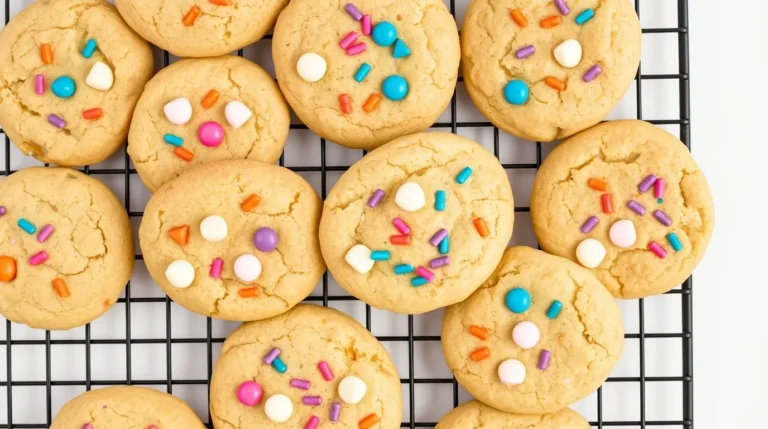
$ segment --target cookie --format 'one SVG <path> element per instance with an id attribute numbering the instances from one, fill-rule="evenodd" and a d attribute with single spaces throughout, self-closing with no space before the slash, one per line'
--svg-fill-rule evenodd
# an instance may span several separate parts
<path id="1" fill-rule="evenodd" d="M 34 2 L 15 16 L 0 34 L 0 123 L 5 132 L 23 153 L 34 157 L 43 162 L 64 166 L 88 165 L 100 162 L 116 151 L 125 140 L 133 111 L 142 89 L 152 75 L 153 61 L 151 47 L 127 26 L 113 6 L 102 0 L 48 0 Z"/>
<path id="2" fill-rule="evenodd" d="M 488 280 L 466 301 L 448 308 L 445 314 L 442 329 L 442 345 L 446 362 L 459 383 L 477 399 L 496 409 L 517 414 L 543 414 L 555 412 L 587 396 L 604 382 L 620 357 L 624 339 L 621 313 L 614 299 L 592 273 L 568 260 L 526 247 L 513 247 L 506 251 L 498 268 Z"/>
<path id="3" fill-rule="evenodd" d="M 193 410 L 183 401 L 171 395 L 149 388 L 133 386 L 116 386 L 86 392 L 69 401 L 59 412 L 52 423 L 51 429 L 81 428 L 86 429 L 121 429 L 125 428 L 170 429 L 201 429 L 206 428 Z"/>
<path id="4" fill-rule="evenodd" d="M 605 118 L 629 88 L 638 69 L 641 49 L 641 27 L 631 2 L 624 0 L 510 0 L 496 1 L 473 0 L 468 7 L 461 34 L 463 74 L 467 91 L 475 105 L 494 125 L 509 133 L 529 140 L 547 142 L 567 137 L 598 123 Z"/>
<path id="5" fill-rule="evenodd" d="M 438 423 L 435 429 L 475 429 L 484 428 L 507 429 L 590 429 L 590 425 L 581 415 L 570 409 L 566 408 L 552 414 L 540 415 L 519 415 L 502 412 L 485 405 L 478 401 L 471 401 L 461 405 L 444 416 Z"/>
<path id="6" fill-rule="evenodd" d="M 272 53 L 279 84 L 289 103 L 298 116 L 310 129 L 324 138 L 351 148 L 373 149 L 395 138 L 427 129 L 434 123 L 449 104 L 455 88 L 460 57 L 460 47 L 454 18 L 441 0 L 356 0 L 352 3 L 340 2 L 318 2 L 314 0 L 292 0 L 279 18 L 275 28 Z"/>
<path id="7" fill-rule="evenodd" d="M 288 108 L 274 80 L 258 65 L 235 55 L 215 58 L 181 60 L 162 70 L 148 83 L 137 105 L 129 135 L 128 152 L 144 184 L 153 191 L 166 182 L 176 177 L 188 166 L 213 161 L 231 159 L 252 159 L 273 164 L 279 159 L 289 132 L 290 120 Z"/>
<path id="8" fill-rule="evenodd" d="M 181 0 L 115 0 L 118 10 L 128 24 L 143 37 L 155 45 L 179 57 L 209 57 L 227 54 L 259 40 L 271 29 L 278 15 L 290 0 L 213 0 L 203 1 Z"/>
<path id="9" fill-rule="evenodd" d="M 357 321 L 336 310 L 312 305 L 299 305 L 283 315 L 263 321 L 246 323 L 234 331 L 225 341 L 212 376 L 210 391 L 210 413 L 215 427 L 233 426 L 231 422 L 239 422 L 238 429 L 311 428 L 323 427 L 392 429 L 400 427 L 402 412 L 401 383 L 395 367 L 385 348 Z"/>
<path id="10" fill-rule="evenodd" d="M 130 222 L 124 207 L 111 191 L 98 180 L 71 169 L 38 167 L 25 169 L 0 180 L 0 313 L 9 320 L 36 328 L 55 330 L 65 330 L 83 325 L 96 319 L 115 303 L 130 277 L 134 261 L 134 249 Z"/>
<path id="11" fill-rule="evenodd" d="M 285 168 L 248 160 L 206 163 L 189 169 L 179 177 L 161 187 L 148 202 L 139 231 L 140 243 L 146 265 L 155 282 L 177 303 L 194 312 L 207 316 L 236 321 L 260 320 L 283 313 L 305 298 L 318 283 L 325 269 L 317 238 L 322 203 L 310 184 L 296 174 Z"/>
<path id="12" fill-rule="evenodd" d="M 490 152 L 471 140 L 452 134 L 438 132 L 416 134 L 398 139 L 368 154 L 349 169 L 340 179 L 327 197 L 320 226 L 320 243 L 324 258 L 335 280 L 351 294 L 375 307 L 405 314 L 423 313 L 464 300 L 493 272 L 511 237 L 514 219 L 514 204 L 510 184 L 504 169 Z"/>
<path id="13" fill-rule="evenodd" d="M 646 122 L 630 120 L 605 123 L 577 135 L 560 144 L 545 160 L 536 176 L 531 199 L 531 216 L 538 241 L 544 250 L 576 261 L 591 269 L 614 296 L 621 298 L 638 298 L 663 293 L 679 285 L 689 276 L 704 254 L 714 228 L 714 206 L 706 179 L 686 148 L 677 138 L 665 131 Z"/>

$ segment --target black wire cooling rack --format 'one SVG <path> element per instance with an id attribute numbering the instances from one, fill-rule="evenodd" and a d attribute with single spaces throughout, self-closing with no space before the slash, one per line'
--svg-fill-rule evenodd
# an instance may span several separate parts
<path id="1" fill-rule="evenodd" d="M 208 317 L 206 335 L 195 338 L 180 338 L 171 336 L 171 302 L 170 298 L 132 298 L 130 281 L 126 287 L 124 295 L 116 305 L 125 305 L 125 339 L 91 339 L 91 325 L 86 325 L 83 340 L 51 340 L 51 331 L 45 331 L 45 340 L 12 340 L 12 322 L 6 321 L 6 339 L 0 342 L 6 353 L 7 378 L 0 385 L 7 389 L 6 422 L 0 421 L 0 428 L 48 428 L 52 420 L 52 386 L 84 386 L 87 391 L 96 386 L 123 385 L 141 385 L 164 386 L 172 394 L 174 386 L 187 385 L 209 386 L 214 360 L 214 344 L 223 342 L 224 338 L 214 336 L 212 320 Z M 626 334 L 625 338 L 639 341 L 639 377 L 610 377 L 606 383 L 639 383 L 639 417 L 631 420 L 604 420 L 604 386 L 597 391 L 595 419 L 589 423 L 594 427 L 637 427 L 693 428 L 693 358 L 692 279 L 688 278 L 680 287 L 665 294 L 662 299 L 680 297 L 682 321 L 680 332 L 646 333 L 646 308 L 644 299 L 637 300 L 639 333 Z M 643 34 L 668 34 L 677 36 L 678 72 L 673 74 L 642 74 L 639 68 L 635 82 L 637 118 L 658 125 L 678 126 L 681 141 L 690 149 L 690 122 L 688 0 L 653 0 L 676 3 L 676 25 L 662 28 L 643 28 Z M 416 343 L 441 341 L 439 336 L 422 336 L 414 334 L 414 316 L 407 316 L 408 335 L 398 336 L 378 336 L 379 341 L 407 343 L 408 371 L 400 381 L 407 390 L 405 409 L 409 411 L 409 420 L 401 424 L 402 428 L 433 427 L 437 423 L 433 421 L 416 421 L 416 384 L 434 384 L 451 386 L 453 394 L 453 407 L 459 406 L 459 387 L 454 378 L 416 378 L 414 348 Z M 679 113 L 677 118 L 643 118 L 643 82 L 653 80 L 664 80 L 678 83 Z M 646 339 L 676 339 L 682 343 L 681 376 L 646 376 Z M 649 384 L 674 382 L 675 389 L 682 388 L 682 418 L 677 420 L 652 420 L 646 418 L 646 390 Z M 171 352 L 173 344 L 205 344 L 207 352 L 207 379 L 173 378 Z M 142 305 L 147 303 L 165 304 L 166 338 L 148 339 L 131 338 L 131 306 Z M 131 345 L 152 344 L 166 346 L 165 364 L 167 376 L 163 379 L 141 380 L 132 377 Z M 106 380 L 94 380 L 92 376 L 92 361 L 91 345 L 125 345 L 126 370 L 124 379 Z M 14 381 L 12 367 L 13 346 L 43 346 L 45 350 L 45 381 Z M 52 378 L 51 361 L 57 357 L 51 351 L 52 345 L 84 346 L 85 350 L 85 378 L 80 380 L 57 380 Z M 13 414 L 14 406 L 13 387 L 45 387 L 45 401 L 39 399 L 39 423 L 14 423 Z M 457 120 L 457 99 L 455 93 L 450 106 L 450 122 L 438 122 L 432 127 L 457 133 L 459 128 L 493 128 L 493 152 L 498 158 L 500 154 L 500 132 L 490 122 L 463 122 Z M 349 166 L 326 165 L 326 140 L 320 139 L 319 166 L 289 167 L 294 171 L 320 173 L 321 196 L 325 199 L 328 189 L 328 173 L 345 171 Z M 91 168 L 87 166 L 82 170 L 88 174 L 124 176 L 124 200 L 126 207 L 131 208 L 131 176 L 138 173 L 131 167 L 126 153 L 124 168 Z M 326 306 L 335 301 L 355 301 L 355 297 L 330 295 L 329 290 L 329 279 L 327 271 L 322 278 L 322 296 L 309 296 L 308 301 Z M 538 169 L 542 161 L 542 144 L 536 142 L 536 163 L 503 163 L 506 170 Z M 6 176 L 14 172 L 11 167 L 11 141 L 0 129 L 4 137 L 5 165 L 1 175 Z M 370 331 L 372 327 L 371 306 L 365 305 L 365 325 Z M 3 0 L 6 25 L 12 12 L 10 0 Z M 652 0 L 633 0 L 639 16 L 643 5 Z M 143 211 L 130 211 L 129 215 L 133 221 L 141 218 Z M 456 0 L 448 2 L 452 14 L 456 15 Z M 163 67 L 170 63 L 169 53 L 163 52 Z M 291 129 L 306 130 L 304 124 L 292 124 Z M 516 207 L 515 212 L 530 212 L 530 207 Z M 209 415 L 206 426 L 213 428 Z M 284 166 L 285 158 L 284 154 L 279 163 Z M 239 50 L 238 55 L 243 56 L 245 51 Z M 163 365 L 159 359 L 156 365 Z"/>

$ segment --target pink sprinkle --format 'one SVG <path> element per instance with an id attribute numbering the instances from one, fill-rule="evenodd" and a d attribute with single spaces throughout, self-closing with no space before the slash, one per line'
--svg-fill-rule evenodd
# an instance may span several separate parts
<path id="1" fill-rule="evenodd" d="M 298 388 L 304 390 L 309 390 L 311 386 L 311 385 L 310 381 L 302 379 L 301 379 L 294 378 L 290 380 L 290 385 L 293 387 Z"/>
<path id="2" fill-rule="evenodd" d="M 37 236 L 37 241 L 41 243 L 46 241 L 54 231 L 54 227 L 52 225 L 48 224 L 41 229 Z"/>
<path id="3" fill-rule="evenodd" d="M 664 250 L 662 246 L 655 242 L 650 242 L 648 246 L 649 250 L 651 250 L 658 258 L 663 259 L 667 256 L 667 252 Z"/>
<path id="4" fill-rule="evenodd" d="M 305 429 L 316 429 L 320 423 L 320 419 L 316 416 L 311 416 L 310 420 L 309 420 L 305 426 Z"/>
<path id="5" fill-rule="evenodd" d="M 410 227 L 401 219 L 401 218 L 397 217 L 393 219 L 392 223 L 397 230 L 403 235 L 409 235 L 411 231 Z"/>
<path id="6" fill-rule="evenodd" d="M 358 36 L 358 32 L 352 31 L 346 35 L 339 43 L 339 46 L 343 49 L 348 49 L 353 42 L 357 40 Z"/>
<path id="7" fill-rule="evenodd" d="M 434 279 L 435 275 L 430 271 L 422 266 L 419 266 L 415 271 L 418 276 L 424 277 L 427 281 L 431 282 Z"/>
<path id="8" fill-rule="evenodd" d="M 366 51 L 367 47 L 365 43 L 361 42 L 351 46 L 347 49 L 347 54 L 350 56 L 354 56 Z"/>
<path id="9" fill-rule="evenodd" d="M 45 93 L 45 88 L 44 75 L 42 74 L 37 74 L 35 77 L 35 92 L 37 95 L 41 95 Z"/>
<path id="10" fill-rule="evenodd" d="M 31 256 L 28 261 L 30 265 L 36 266 L 44 262 L 48 259 L 48 255 L 45 251 L 41 251 Z"/>
<path id="11" fill-rule="evenodd" d="M 665 179 L 659 178 L 658 178 L 654 184 L 654 190 L 655 198 L 660 199 L 664 197 L 665 185 Z"/>
<path id="12" fill-rule="evenodd" d="M 156 425 L 151 425 L 146 429 L 158 429 Z"/>
<path id="13" fill-rule="evenodd" d="M 220 278 L 223 266 L 223 260 L 219 258 L 217 258 L 213 260 L 210 271 L 210 277 L 216 279 Z"/>
<path id="14" fill-rule="evenodd" d="M 89 423 L 87 423 L 82 426 L 82 429 L 93 429 L 93 426 Z"/>
<path id="15" fill-rule="evenodd" d="M 364 15 L 362 18 L 362 31 L 364 35 L 371 35 L 372 29 L 372 20 L 370 15 Z"/>
<path id="16" fill-rule="evenodd" d="M 327 362 L 323 361 L 322 361 L 318 363 L 318 367 L 321 373 L 321 374 L 326 381 L 331 381 L 334 379 L 334 375 Z"/>
<path id="17" fill-rule="evenodd" d="M 322 398 L 319 396 L 304 396 L 302 400 L 305 405 L 317 406 L 322 405 Z"/>

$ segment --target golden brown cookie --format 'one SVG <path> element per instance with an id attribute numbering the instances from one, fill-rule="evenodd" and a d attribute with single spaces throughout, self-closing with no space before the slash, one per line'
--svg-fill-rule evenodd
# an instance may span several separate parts
<path id="1" fill-rule="evenodd" d="M 675 137 L 662 129 L 645 122 L 630 120 L 608 122 L 581 133 L 560 144 L 545 160 L 536 176 L 531 199 L 531 215 L 538 240 L 544 250 L 574 260 L 591 269 L 614 296 L 622 298 L 637 298 L 663 293 L 679 285 L 689 276 L 704 254 L 714 228 L 714 205 L 705 177 L 684 145 Z"/>
<path id="2" fill-rule="evenodd" d="M 78 166 L 101 162 L 117 150 L 125 140 L 134 107 L 145 84 L 152 75 L 153 59 L 150 46 L 127 26 L 113 6 L 102 0 L 41 0 L 33 3 L 16 15 L 0 33 L 0 123 L 8 136 L 23 152 L 43 162 L 66 166 Z"/>
<path id="3" fill-rule="evenodd" d="M 485 405 L 478 401 L 470 401 L 458 407 L 447 414 L 439 421 L 435 429 L 479 429 L 483 428 L 506 429 L 590 429 L 590 425 L 582 416 L 570 409 L 566 408 L 552 414 L 540 415 L 519 415 L 502 412 Z"/>
<path id="4" fill-rule="evenodd" d="M 624 340 L 621 314 L 614 299 L 591 272 L 565 259 L 526 247 L 514 247 L 507 250 L 498 268 L 488 280 L 468 299 L 447 309 L 442 328 L 442 345 L 447 364 L 460 384 L 477 399 L 499 410 L 520 414 L 543 414 L 555 412 L 587 396 L 604 382 L 620 357 Z"/>
<path id="5" fill-rule="evenodd" d="M 638 69 L 641 47 L 641 27 L 631 2 L 623 0 L 473 0 L 468 7 L 461 34 L 463 75 L 467 90 L 477 108 L 496 126 L 507 132 L 529 140 L 547 142 L 566 137 L 596 124 L 605 117 L 626 92 Z"/>

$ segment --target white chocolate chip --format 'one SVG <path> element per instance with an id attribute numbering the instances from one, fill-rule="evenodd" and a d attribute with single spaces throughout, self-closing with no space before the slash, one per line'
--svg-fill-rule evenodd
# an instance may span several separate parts
<path id="1" fill-rule="evenodd" d="M 414 182 L 407 182 L 399 187 L 395 196 L 395 202 L 403 210 L 410 212 L 416 211 L 424 207 L 426 200 L 425 194 L 420 185 Z"/>
<path id="2" fill-rule="evenodd" d="M 106 64 L 100 61 L 94 64 L 86 78 L 85 83 L 89 86 L 97 90 L 105 91 L 110 89 L 113 85 L 114 81 L 114 77 L 112 69 Z"/>
<path id="3" fill-rule="evenodd" d="M 568 39 L 557 46 L 554 50 L 554 56 L 556 60 L 562 67 L 569 68 L 576 67 L 580 62 L 582 58 L 582 48 L 579 42 L 574 39 Z"/>
<path id="4" fill-rule="evenodd" d="M 620 248 L 628 248 L 635 244 L 637 237 L 635 226 L 631 220 L 619 220 L 613 223 L 609 231 L 609 238 L 614 245 Z"/>
<path id="5" fill-rule="evenodd" d="M 344 403 L 352 405 L 358 404 L 364 397 L 367 391 L 367 384 L 361 379 L 355 376 L 347 376 L 339 382 L 338 391 L 339 396 Z"/>
<path id="6" fill-rule="evenodd" d="M 226 221 L 220 216 L 216 215 L 212 215 L 205 218 L 200 225 L 200 232 L 204 239 L 210 242 L 218 242 L 224 240 L 228 234 L 228 229 Z"/>
<path id="7" fill-rule="evenodd" d="M 168 121 L 176 125 L 184 125 L 190 121 L 192 114 L 192 106 L 188 98 L 178 98 L 168 103 L 164 107 L 164 113 Z"/>
<path id="8" fill-rule="evenodd" d="M 171 285 L 177 288 L 188 288 L 194 280 L 195 276 L 195 269 L 190 262 L 183 260 L 175 260 L 166 269 L 165 274 L 167 279 Z"/>
<path id="9" fill-rule="evenodd" d="M 526 375 L 526 369 L 523 363 L 515 359 L 508 359 L 503 361 L 498 368 L 498 375 L 501 382 L 505 385 L 510 386 L 522 384 L 524 382 Z"/>
<path id="10" fill-rule="evenodd" d="M 279 393 L 268 398 L 264 406 L 265 413 L 272 422 L 279 423 L 283 423 L 290 419 L 293 413 L 293 409 L 294 407 L 292 401 L 285 395 Z"/>
<path id="11" fill-rule="evenodd" d="M 576 257 L 580 264 L 588 268 L 595 268 L 600 265 L 606 254 L 606 250 L 603 244 L 599 241 L 593 238 L 587 238 L 578 245 L 576 251 Z"/>
<path id="12" fill-rule="evenodd" d="M 233 270 L 237 278 L 242 282 L 247 283 L 251 283 L 258 279 L 262 270 L 262 266 L 260 260 L 254 254 L 243 254 L 236 259 L 233 265 Z"/>
<path id="13" fill-rule="evenodd" d="M 297 63 L 297 71 L 300 77 L 307 82 L 313 83 L 322 79 L 326 72 L 327 68 L 327 61 L 321 56 L 314 53 L 304 53 L 299 59 Z"/>
<path id="14" fill-rule="evenodd" d="M 515 344 L 522 349 L 527 350 L 536 346 L 540 339 L 540 332 L 536 324 L 530 321 L 522 321 L 513 328 L 512 336 Z"/>
<path id="15" fill-rule="evenodd" d="M 230 101 L 225 108 L 225 117 L 228 122 L 234 129 L 238 129 L 248 121 L 252 116 L 252 111 L 243 103 L 239 101 Z"/>
<path id="16" fill-rule="evenodd" d="M 362 244 L 357 244 L 350 249 L 346 254 L 345 259 L 348 264 L 359 273 L 364 274 L 368 273 L 373 267 L 375 262 L 370 258 L 371 251 L 368 247 Z"/>

